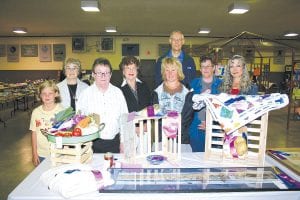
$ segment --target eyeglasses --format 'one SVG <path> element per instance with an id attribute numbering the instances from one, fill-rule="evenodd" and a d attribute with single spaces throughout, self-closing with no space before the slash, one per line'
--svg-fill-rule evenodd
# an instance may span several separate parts
<path id="1" fill-rule="evenodd" d="M 67 65 L 66 70 L 71 71 L 78 70 L 78 67 L 68 67 Z"/>
<path id="2" fill-rule="evenodd" d="M 208 69 L 214 67 L 210 65 L 206 65 L 208 66 L 201 66 L 201 69 Z"/>
<path id="3" fill-rule="evenodd" d="M 94 74 L 98 77 L 109 77 L 111 74 L 111 72 L 94 72 Z"/>
<path id="4" fill-rule="evenodd" d="M 172 41 L 176 42 L 180 42 L 184 39 L 180 38 L 171 38 Z"/>
<path id="5" fill-rule="evenodd" d="M 131 70 L 133 71 L 137 70 L 137 67 L 133 67 L 125 66 L 126 71 L 127 70 Z"/>

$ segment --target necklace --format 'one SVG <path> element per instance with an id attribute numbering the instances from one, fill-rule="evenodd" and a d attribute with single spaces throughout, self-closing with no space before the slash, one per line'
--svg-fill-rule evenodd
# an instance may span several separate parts
<path id="1" fill-rule="evenodd" d="M 70 94 L 72 100 L 77 101 L 76 93 L 77 85 L 77 84 L 73 85 L 67 85 L 69 90 Z"/>

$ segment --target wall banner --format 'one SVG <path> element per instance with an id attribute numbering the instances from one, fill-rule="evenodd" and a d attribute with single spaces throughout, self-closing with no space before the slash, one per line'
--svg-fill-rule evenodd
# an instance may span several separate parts
<path id="1" fill-rule="evenodd" d="M 51 48 L 51 44 L 40 44 L 39 47 L 39 58 L 40 62 L 51 62 L 52 60 Z"/>

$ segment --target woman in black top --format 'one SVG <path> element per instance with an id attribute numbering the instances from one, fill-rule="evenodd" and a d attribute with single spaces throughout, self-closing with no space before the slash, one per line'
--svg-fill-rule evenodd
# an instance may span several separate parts
<path id="1" fill-rule="evenodd" d="M 122 85 L 121 84 L 121 89 L 125 97 L 129 113 L 134 111 L 137 112 L 143 109 L 151 104 L 151 94 L 149 89 L 147 85 L 139 79 L 137 77 L 140 64 L 139 60 L 136 57 L 132 56 L 128 56 L 123 58 L 119 66 L 121 71 L 122 71 L 124 79 Z"/>

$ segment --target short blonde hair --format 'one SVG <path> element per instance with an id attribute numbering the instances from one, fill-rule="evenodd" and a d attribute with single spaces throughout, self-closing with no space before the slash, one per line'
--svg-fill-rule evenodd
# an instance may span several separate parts
<path id="1" fill-rule="evenodd" d="M 44 89 L 48 87 L 52 88 L 55 93 L 58 93 L 58 95 L 59 96 L 55 97 L 55 103 L 57 103 L 61 102 L 60 94 L 58 86 L 57 86 L 55 81 L 53 80 L 45 80 L 44 82 L 39 85 L 38 92 L 38 96 L 41 101 L 41 96 L 40 96 L 43 90 Z"/>
<path id="2" fill-rule="evenodd" d="M 180 61 L 176 58 L 172 57 L 167 57 L 162 60 L 161 71 L 162 79 L 165 80 L 166 80 L 165 74 L 165 70 L 168 64 L 169 65 L 176 66 L 177 70 L 178 77 L 181 82 L 184 78 L 184 75 L 182 69 L 182 65 Z"/>

